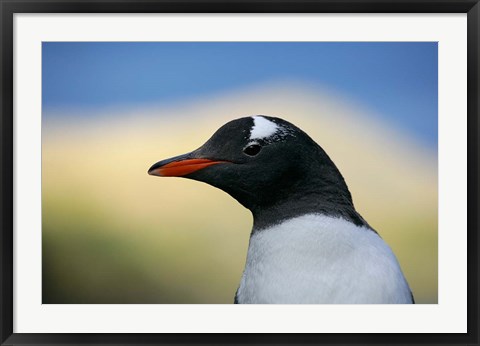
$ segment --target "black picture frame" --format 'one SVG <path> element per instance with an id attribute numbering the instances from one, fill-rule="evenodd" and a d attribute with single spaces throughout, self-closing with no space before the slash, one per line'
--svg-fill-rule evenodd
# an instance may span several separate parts
<path id="1" fill-rule="evenodd" d="M 1 245 L 0 265 L 1 271 L 1 310 L 0 337 L 1 345 L 73 344 L 158 345 L 173 344 L 366 344 L 427 344 L 478 345 L 479 311 L 478 218 L 478 191 L 479 105 L 480 88 L 479 29 L 480 5 L 477 0 L 299 0 L 204 1 L 180 0 L 122 0 L 78 1 L 52 0 L 26 1 L 0 0 L 1 22 L 1 162 L 0 177 L 2 194 L 0 216 L 2 227 L 0 235 Z M 467 83 L 468 91 L 468 153 L 468 311 L 468 332 L 464 334 L 294 334 L 130 334 L 92 333 L 70 334 L 39 333 L 33 334 L 13 333 L 13 203 L 14 199 L 13 186 L 13 128 L 14 124 L 13 113 L 13 16 L 17 13 L 343 13 L 467 13 L 468 75 Z"/>

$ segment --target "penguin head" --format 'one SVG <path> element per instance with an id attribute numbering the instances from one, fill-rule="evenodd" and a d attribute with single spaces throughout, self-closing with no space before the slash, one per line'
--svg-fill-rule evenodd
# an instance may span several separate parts
<path id="1" fill-rule="evenodd" d="M 253 212 L 257 209 L 264 208 L 289 200 L 304 197 L 318 191 L 324 194 L 334 187 L 332 194 L 338 189 L 347 191 L 346 199 L 351 198 L 343 179 L 338 170 L 323 149 L 303 131 L 294 125 L 280 118 L 265 116 L 252 116 L 230 121 L 217 130 L 209 140 L 199 148 L 188 153 L 157 162 L 147 171 L 151 175 L 164 177 L 175 176 L 201 181 L 221 189 L 229 194 L 244 206 Z"/>

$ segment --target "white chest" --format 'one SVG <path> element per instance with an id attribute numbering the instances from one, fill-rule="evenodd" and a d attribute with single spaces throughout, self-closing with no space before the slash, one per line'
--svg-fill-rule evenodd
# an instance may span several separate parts
<path id="1" fill-rule="evenodd" d="M 342 219 L 310 214 L 302 216 L 267 229 L 256 232 L 251 236 L 245 268 L 237 294 L 237 298 L 239 303 L 367 303 L 411 303 L 410 290 L 393 253 L 386 243 L 374 232 L 364 227 L 358 227 L 351 223 Z"/>

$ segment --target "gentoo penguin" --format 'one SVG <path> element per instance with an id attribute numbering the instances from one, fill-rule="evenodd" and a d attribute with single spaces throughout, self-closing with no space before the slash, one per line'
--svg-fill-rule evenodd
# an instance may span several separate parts
<path id="1" fill-rule="evenodd" d="M 305 303 L 336 304 L 369 303 L 392 304 L 414 304 L 413 296 L 395 256 L 390 248 L 359 214 L 355 209 L 350 192 L 340 172 L 324 150 L 301 129 L 282 119 L 263 115 L 242 118 L 231 121 L 224 125 L 201 147 L 191 152 L 155 163 L 148 171 L 150 175 L 183 177 L 207 183 L 226 192 L 251 211 L 254 219 L 244 272 L 233 302 L 242 304 L 249 303 L 257 304 L 272 303 L 288 304 Z"/>

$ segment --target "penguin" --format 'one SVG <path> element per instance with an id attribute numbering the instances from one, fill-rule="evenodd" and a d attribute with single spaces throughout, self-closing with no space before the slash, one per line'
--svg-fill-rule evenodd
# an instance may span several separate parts
<path id="1" fill-rule="evenodd" d="M 356 210 L 346 182 L 337 167 L 324 150 L 300 128 L 281 118 L 262 115 L 256 115 L 233 120 L 220 127 L 204 145 L 194 151 L 157 162 L 150 167 L 147 174 L 163 177 L 182 177 L 206 183 L 226 192 L 252 213 L 253 223 L 244 271 L 234 298 L 234 303 L 243 304 L 414 304 L 413 295 L 394 253 L 379 235 Z"/>

